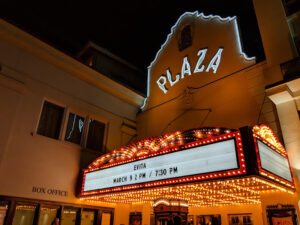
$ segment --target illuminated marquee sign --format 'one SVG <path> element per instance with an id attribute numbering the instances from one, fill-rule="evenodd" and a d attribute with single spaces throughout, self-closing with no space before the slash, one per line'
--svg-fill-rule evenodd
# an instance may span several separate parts
<path id="1" fill-rule="evenodd" d="M 293 182 L 291 173 L 288 161 L 288 159 L 279 153 L 275 151 L 270 147 L 265 144 L 261 141 L 257 139 L 257 143 L 260 160 L 262 169 L 270 172 L 282 178 L 291 182 Z"/>
<path id="2" fill-rule="evenodd" d="M 236 152 L 235 142 L 233 138 L 225 141 L 214 143 L 207 145 L 196 147 L 183 151 L 178 151 L 129 163 L 93 172 L 87 173 L 85 179 L 84 191 L 89 191 L 113 187 L 136 184 L 145 182 L 149 182 L 180 177 L 184 177 L 199 174 L 203 174 L 213 172 L 235 169 L 239 168 Z"/>
<path id="3" fill-rule="evenodd" d="M 292 175 L 291 170 L 286 151 L 273 132 L 268 126 L 264 125 L 259 126 L 257 125 L 253 127 L 253 133 L 256 152 L 257 159 L 258 163 L 258 167 L 260 175 L 264 176 L 281 183 L 288 186 L 292 187 L 294 182 Z"/>
<path id="4" fill-rule="evenodd" d="M 167 80 L 168 82 L 171 87 L 175 84 L 181 79 L 184 79 L 185 75 L 191 75 L 195 73 L 204 72 L 208 72 L 211 70 L 215 73 L 216 73 L 220 63 L 223 50 L 223 48 L 219 48 L 219 49 L 210 61 L 210 62 L 206 69 L 205 70 L 205 65 L 202 65 L 203 62 L 205 58 L 207 50 L 209 49 L 205 48 L 206 49 L 200 49 L 197 54 L 198 56 L 198 60 L 194 70 L 192 69 L 187 55 L 183 59 L 182 67 L 181 70 L 181 74 L 176 74 L 174 80 L 172 80 L 172 74 L 169 68 L 166 71 L 166 75 L 162 75 L 158 78 L 157 83 L 160 89 L 166 94 L 168 90 L 166 86 Z"/>
<path id="5" fill-rule="evenodd" d="M 200 180 L 213 179 L 223 177 L 240 175 L 246 173 L 242 146 L 238 131 L 224 136 L 220 136 L 202 141 L 198 141 L 191 144 L 184 145 L 180 148 L 176 147 L 169 149 L 169 152 L 164 151 L 160 154 L 151 157 L 143 158 L 129 162 L 113 166 L 85 172 L 82 193 L 93 194 L 95 191 L 101 193 L 124 190 L 164 185 L 172 183 L 181 183 Z"/>
<path id="6" fill-rule="evenodd" d="M 210 206 L 214 204 L 240 204 L 242 198 L 245 203 L 259 203 L 260 193 L 269 190 L 278 190 L 294 193 L 295 187 L 291 170 L 289 164 L 286 150 L 271 129 L 265 125 L 257 125 L 251 128 L 243 127 L 238 130 L 218 127 L 203 127 L 152 137 L 134 142 L 101 156 L 91 163 L 83 172 L 81 191 L 79 197 L 86 200 L 128 203 L 139 202 L 147 202 L 152 203 L 156 199 L 169 195 L 171 199 L 177 198 L 180 192 L 189 200 L 189 204 L 199 206 Z M 238 190 L 241 195 L 230 195 Z M 213 194 L 217 190 L 217 197 Z M 195 191 L 186 191 L 192 188 Z"/>

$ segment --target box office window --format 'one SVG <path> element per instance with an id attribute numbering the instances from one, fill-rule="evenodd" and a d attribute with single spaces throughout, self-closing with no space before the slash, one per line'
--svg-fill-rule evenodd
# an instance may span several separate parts
<path id="1" fill-rule="evenodd" d="M 0 225 L 3 225 L 5 220 L 8 208 L 8 202 L 6 201 L 0 201 Z"/>
<path id="2" fill-rule="evenodd" d="M 15 211 L 13 219 L 12 225 L 32 225 L 33 223 L 36 212 L 36 206 L 31 205 L 19 204 L 21 205 L 17 205 Z"/>
<path id="3" fill-rule="evenodd" d="M 60 130 L 61 125 L 64 112 L 64 108 L 49 102 L 45 101 L 43 105 L 43 107 L 37 131 L 38 134 L 48 137 L 52 138 L 57 139 L 59 138 Z"/>
<path id="4" fill-rule="evenodd" d="M 57 214 L 59 207 L 57 206 L 41 206 L 40 209 L 38 223 L 38 225 L 53 225 L 55 220 L 57 216 Z"/>
<path id="5" fill-rule="evenodd" d="M 79 217 L 79 209 L 75 208 L 64 208 L 63 211 L 61 223 L 61 225 L 76 225 L 78 224 L 77 221 Z"/>
<path id="6" fill-rule="evenodd" d="M 94 225 L 96 216 L 96 211 L 94 210 L 89 210 L 83 209 L 81 216 L 81 225 Z"/>

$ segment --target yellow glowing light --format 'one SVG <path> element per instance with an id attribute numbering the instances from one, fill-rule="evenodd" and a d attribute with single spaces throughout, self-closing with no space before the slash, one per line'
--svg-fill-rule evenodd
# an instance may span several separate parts
<path id="1" fill-rule="evenodd" d="M 281 153 L 285 155 L 286 155 L 286 151 L 285 149 L 278 139 L 274 133 L 267 125 L 262 124 L 260 125 L 255 125 L 253 128 L 253 133 L 257 135 L 264 140 L 268 142 L 272 145 Z"/>
<path id="2" fill-rule="evenodd" d="M 133 190 L 114 193 L 100 194 L 92 196 L 82 197 L 81 200 L 88 201 L 93 201 L 115 203 L 140 204 L 148 203 L 154 206 L 159 204 L 174 205 L 179 204 L 175 202 L 171 203 L 164 200 L 165 198 L 172 199 L 178 199 L 187 202 L 188 206 L 199 207 L 233 205 L 248 204 L 261 204 L 260 196 L 262 193 L 271 192 L 282 192 L 291 194 L 295 194 L 293 190 L 259 177 L 253 176 L 254 177 L 238 178 L 233 178 L 225 180 L 210 181 L 198 183 L 177 185 L 175 186 L 159 187 L 148 189 Z"/>
<path id="3" fill-rule="evenodd" d="M 236 130 L 232 130 L 223 128 L 200 128 L 184 131 L 178 131 L 171 134 L 162 135 L 157 137 L 152 137 L 132 143 L 128 145 L 118 149 L 113 150 L 112 152 L 104 155 L 100 157 L 93 162 L 88 166 L 88 170 L 91 171 L 107 165 L 114 165 L 119 162 L 130 161 L 142 156 L 147 157 L 156 152 L 176 146 L 182 146 L 188 142 L 192 142 L 213 137 L 218 136 L 225 134 L 229 134 Z M 207 144 L 212 141 L 207 140 Z"/>

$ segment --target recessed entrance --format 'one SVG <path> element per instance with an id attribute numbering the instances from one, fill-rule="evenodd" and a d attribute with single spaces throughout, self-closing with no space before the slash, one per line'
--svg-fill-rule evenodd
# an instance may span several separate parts
<path id="1" fill-rule="evenodd" d="M 160 198 L 155 201 L 153 207 L 154 212 L 155 216 L 155 225 L 187 225 L 187 223 L 188 205 L 186 201 L 170 199 Z"/>

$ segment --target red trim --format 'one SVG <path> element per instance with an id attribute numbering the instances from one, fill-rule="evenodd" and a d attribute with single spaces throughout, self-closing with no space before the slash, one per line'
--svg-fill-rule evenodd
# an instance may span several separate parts
<path id="1" fill-rule="evenodd" d="M 179 147 L 183 145 L 185 136 L 189 133 L 195 133 L 192 135 L 188 134 L 188 138 L 192 137 L 196 137 L 196 140 L 201 140 L 230 133 L 237 131 L 238 130 L 221 127 L 198 127 L 198 128 L 166 134 L 155 137 L 149 137 L 143 140 L 136 141 L 126 146 L 116 149 L 109 153 L 103 155 L 98 158 L 91 163 L 88 167 L 89 170 L 97 170 L 103 165 L 107 164 L 108 159 L 108 164 L 112 164 L 115 160 L 117 162 L 121 161 L 119 155 L 123 155 L 125 159 L 125 157 L 135 160 L 140 155 L 148 156 L 152 151 L 154 152 L 169 148 L 168 145 L 174 146 L 175 145 Z M 194 134 L 197 132 L 199 132 L 208 137 L 202 138 Z M 155 146 L 149 146 L 149 144 Z M 154 149 L 159 148 L 156 150 Z"/>
<path id="2" fill-rule="evenodd" d="M 287 152 L 283 145 L 282 145 L 272 129 L 268 126 L 264 124 L 260 124 L 262 125 L 256 125 L 252 128 L 252 132 L 260 137 L 261 140 L 268 142 L 268 144 L 272 145 L 274 149 L 275 150 L 281 154 L 287 154 Z M 265 129 L 267 129 L 267 130 L 270 134 L 273 139 L 279 147 L 274 146 L 273 144 L 259 134 L 260 133 L 262 132 L 260 131 Z M 256 131 L 259 130 L 258 132 Z"/>
<path id="3" fill-rule="evenodd" d="M 264 139 L 258 135 L 254 133 L 253 134 L 254 141 L 255 145 L 255 148 L 257 159 L 259 174 L 263 176 L 273 180 L 282 184 L 285 186 L 295 189 L 293 174 L 291 169 L 290 162 L 289 162 L 287 154 L 285 154 L 281 151 L 279 150 L 273 145 L 269 142 Z M 261 167 L 261 162 L 259 154 L 257 139 L 261 141 L 267 145 L 275 151 L 280 154 L 288 160 L 289 167 L 292 177 L 293 182 L 290 182 L 276 175 L 265 170 Z"/>
<path id="4" fill-rule="evenodd" d="M 182 146 L 177 146 L 167 149 L 162 149 L 161 151 L 145 156 L 136 157 L 135 159 L 125 160 L 115 163 L 105 165 L 97 169 L 90 169 L 84 170 L 83 180 L 81 192 L 80 196 L 88 196 L 107 193 L 138 189 L 143 188 L 149 188 L 161 186 L 165 185 L 169 185 L 183 183 L 200 181 L 227 177 L 238 176 L 246 173 L 246 168 L 241 136 L 240 132 L 236 131 L 228 134 L 224 134 L 219 136 L 212 137 L 186 144 Z M 180 150 L 188 149 L 194 147 L 222 141 L 231 138 L 235 138 L 236 144 L 237 154 L 240 167 L 239 169 L 231 170 L 230 171 L 216 172 L 198 175 L 183 177 L 179 178 L 175 178 L 159 181 L 155 181 L 138 184 L 131 185 L 104 189 L 84 192 L 84 184 L 86 173 L 111 167 L 130 162 L 151 157 L 158 155 L 165 154 Z"/>

